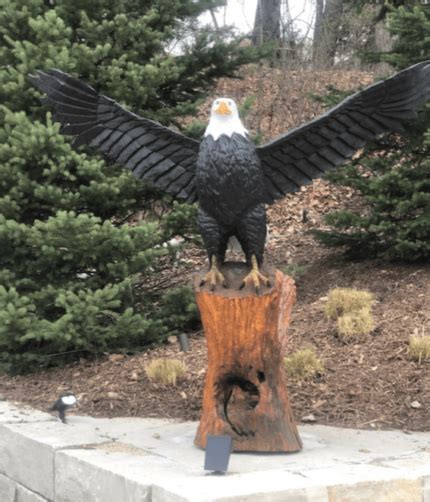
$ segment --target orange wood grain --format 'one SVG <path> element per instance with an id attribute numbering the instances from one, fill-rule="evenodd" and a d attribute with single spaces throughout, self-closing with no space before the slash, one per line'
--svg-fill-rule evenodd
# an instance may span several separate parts
<path id="1" fill-rule="evenodd" d="M 301 449 L 302 444 L 290 409 L 283 360 L 288 326 L 292 307 L 295 301 L 295 286 L 293 280 L 278 270 L 272 274 L 274 286 L 258 297 L 254 292 L 243 293 L 232 289 L 213 292 L 196 287 L 196 296 L 205 332 L 208 351 L 208 367 L 205 386 L 202 415 L 195 439 L 195 445 L 205 448 L 207 434 L 229 434 L 233 439 L 234 451 L 275 452 L 293 452 Z"/>

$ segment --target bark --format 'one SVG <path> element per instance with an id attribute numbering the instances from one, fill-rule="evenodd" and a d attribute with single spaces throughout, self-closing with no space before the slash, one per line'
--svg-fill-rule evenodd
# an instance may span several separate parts
<path id="1" fill-rule="evenodd" d="M 196 296 L 204 327 L 208 350 L 208 366 L 204 394 L 203 410 L 195 441 L 198 446 L 205 448 L 207 435 L 227 434 L 233 438 L 234 451 L 275 452 L 292 452 L 301 449 L 301 443 L 289 404 L 283 360 L 288 325 L 295 298 L 295 286 L 293 280 L 279 271 L 271 270 L 272 287 L 259 297 L 252 291 L 240 291 L 236 288 L 246 271 L 238 264 L 231 264 L 227 272 L 229 288 L 214 293 L 198 287 L 200 277 L 196 282 Z"/>

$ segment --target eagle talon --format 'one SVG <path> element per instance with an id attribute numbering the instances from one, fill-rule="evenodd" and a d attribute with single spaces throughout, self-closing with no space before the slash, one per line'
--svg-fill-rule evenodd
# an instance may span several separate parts
<path id="1" fill-rule="evenodd" d="M 211 266 L 209 272 L 205 274 L 203 278 L 200 283 L 200 287 L 204 286 L 207 282 L 210 284 L 210 291 L 214 291 L 218 282 L 225 288 L 227 288 L 227 284 L 225 279 L 222 273 L 218 269 L 216 257 L 212 257 L 211 262 Z"/>
<path id="2" fill-rule="evenodd" d="M 251 271 L 245 276 L 239 289 L 243 289 L 247 284 L 247 283 L 252 282 L 254 286 L 257 296 L 261 293 L 260 287 L 262 282 L 267 288 L 271 286 L 269 279 L 260 272 L 257 260 L 254 254 L 251 259 L 252 267 Z"/>

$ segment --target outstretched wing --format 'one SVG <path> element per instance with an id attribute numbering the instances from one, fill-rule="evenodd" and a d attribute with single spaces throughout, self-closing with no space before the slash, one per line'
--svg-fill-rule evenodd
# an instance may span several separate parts
<path id="1" fill-rule="evenodd" d="M 114 162 L 125 165 L 138 178 L 150 182 L 158 188 L 169 193 L 175 197 L 190 203 L 196 201 L 195 178 L 195 167 L 199 146 L 199 142 L 175 132 L 150 120 L 138 116 L 126 110 L 113 100 L 96 92 L 93 88 L 68 74 L 56 69 L 45 72 L 38 71 L 29 78 L 37 87 L 47 95 L 46 101 L 53 107 L 55 119 L 62 123 L 61 133 L 76 136 L 75 145 L 88 144 L 95 147 Z"/>
<path id="2" fill-rule="evenodd" d="M 309 184 L 313 179 L 322 176 L 327 170 L 342 164 L 367 142 L 386 132 L 402 132 L 402 120 L 415 118 L 418 110 L 430 96 L 430 60 L 412 66 L 388 79 L 370 86 L 348 98 L 322 116 L 257 149 L 265 176 L 268 202 L 272 202 L 288 193 L 296 191 L 303 185 Z"/>

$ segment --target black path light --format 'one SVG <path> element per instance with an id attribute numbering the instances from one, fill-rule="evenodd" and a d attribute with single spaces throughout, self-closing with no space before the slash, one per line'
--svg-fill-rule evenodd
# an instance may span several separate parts
<path id="1" fill-rule="evenodd" d="M 70 393 L 65 393 L 61 395 L 49 409 L 49 411 L 58 411 L 59 417 L 62 422 L 66 424 L 66 411 L 72 407 L 77 404 L 77 400 L 74 394 Z"/>
<path id="2" fill-rule="evenodd" d="M 189 352 L 190 350 L 188 338 L 187 334 L 183 333 L 178 336 L 178 339 L 181 351 L 185 352 Z"/>

